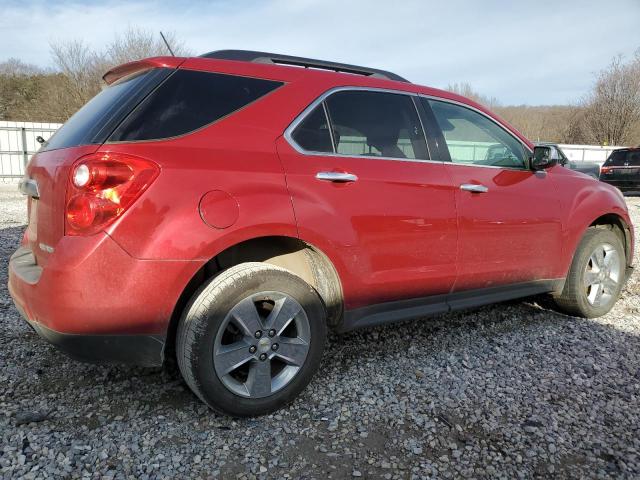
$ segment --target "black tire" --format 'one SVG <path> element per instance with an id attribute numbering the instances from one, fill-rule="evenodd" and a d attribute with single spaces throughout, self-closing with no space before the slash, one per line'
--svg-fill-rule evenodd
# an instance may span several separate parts
<path id="1" fill-rule="evenodd" d="M 624 284 L 626 261 L 624 247 L 619 237 L 610 227 L 590 227 L 583 237 L 575 253 L 562 293 L 554 299 L 560 310 L 571 315 L 588 318 L 600 317 L 610 311 L 620 295 Z M 602 245 L 608 245 L 612 247 L 617 255 L 611 257 L 614 267 L 617 268 L 618 280 L 614 288 L 610 288 L 607 300 L 595 305 L 589 301 L 592 287 L 586 287 L 587 268 L 591 269 L 592 261 L 590 256 Z"/>
<path id="2" fill-rule="evenodd" d="M 286 269 L 263 263 L 251 262 L 235 266 L 214 277 L 195 294 L 185 309 L 178 327 L 176 346 L 178 366 L 186 382 L 194 393 L 211 408 L 217 412 L 237 417 L 264 415 L 278 409 L 290 402 L 303 391 L 319 367 L 326 339 L 326 315 L 323 302 L 315 290 L 302 279 Z M 260 398 L 251 398 L 250 393 L 243 397 L 228 387 L 217 373 L 214 358 L 214 349 L 222 335 L 226 335 L 229 324 L 230 312 L 243 301 L 254 302 L 254 296 L 265 292 L 280 292 L 300 306 L 304 312 L 295 316 L 304 315 L 306 328 L 306 356 L 291 379 L 278 390 Z M 246 363 L 247 369 L 259 366 L 258 359 L 254 358 Z M 269 360 L 269 373 L 273 371 Z M 271 350 L 265 350 L 271 355 Z"/>

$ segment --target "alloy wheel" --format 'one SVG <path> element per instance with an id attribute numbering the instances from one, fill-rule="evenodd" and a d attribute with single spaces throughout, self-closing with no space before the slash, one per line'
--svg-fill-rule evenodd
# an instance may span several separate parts
<path id="1" fill-rule="evenodd" d="M 620 256 L 618 252 L 612 244 L 605 243 L 597 246 L 590 256 L 585 268 L 584 277 L 584 286 L 586 293 L 588 302 L 593 306 L 598 307 L 608 304 L 616 292 L 621 279 Z"/>
<path id="2" fill-rule="evenodd" d="M 310 345 L 310 327 L 308 318 L 302 306 L 292 297 L 284 293 L 271 291 L 253 294 L 237 303 L 228 313 L 216 336 L 213 354 L 214 365 L 216 373 L 227 389 L 240 396 L 250 398 L 260 398 L 268 396 L 280 390 L 290 383 L 304 364 Z"/>

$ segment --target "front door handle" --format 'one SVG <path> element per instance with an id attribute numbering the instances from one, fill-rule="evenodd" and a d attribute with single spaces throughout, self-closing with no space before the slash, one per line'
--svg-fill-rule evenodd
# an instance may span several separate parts
<path id="1" fill-rule="evenodd" d="M 477 193 L 484 193 L 488 192 L 488 188 L 486 186 L 479 184 L 462 184 L 461 186 L 460 184 L 460 189 L 466 191 Z"/>
<path id="2" fill-rule="evenodd" d="M 358 180 L 358 177 L 354 174 L 342 172 L 318 172 L 315 177 L 319 180 L 342 183 L 349 182 L 354 182 Z"/>

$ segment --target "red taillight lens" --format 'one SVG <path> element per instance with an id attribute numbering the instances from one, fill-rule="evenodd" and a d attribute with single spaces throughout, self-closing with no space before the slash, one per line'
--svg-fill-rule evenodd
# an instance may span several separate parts
<path id="1" fill-rule="evenodd" d="M 121 153 L 97 153 L 83 157 L 76 162 L 72 168 L 67 189 L 65 216 L 65 235 L 91 235 L 105 228 L 125 212 L 156 178 L 160 170 L 157 164 L 149 160 Z"/>
<path id="2" fill-rule="evenodd" d="M 611 167 L 603 167 L 605 166 L 601 167 L 600 172 L 601 173 L 605 173 L 605 174 L 610 172 L 611 171 Z"/>

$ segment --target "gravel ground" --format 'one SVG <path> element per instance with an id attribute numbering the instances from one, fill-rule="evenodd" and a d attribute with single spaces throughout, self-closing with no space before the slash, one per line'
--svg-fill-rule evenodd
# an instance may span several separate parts
<path id="1" fill-rule="evenodd" d="M 612 312 L 596 321 L 573 318 L 553 312 L 544 297 L 331 337 L 321 370 L 301 397 L 292 405 L 275 414 L 257 419 L 236 420 L 211 414 L 194 396 L 173 370 L 86 365 L 69 359 L 33 334 L 19 317 L 7 293 L 7 259 L 18 243 L 25 221 L 24 199 L 0 189 L 0 470 L 0 478 L 79 477 L 154 478 L 158 477 L 243 478 L 430 478 L 635 477 L 640 476 L 640 282 L 637 271 Z M 640 198 L 627 199 L 636 224 L 640 226 Z"/>

